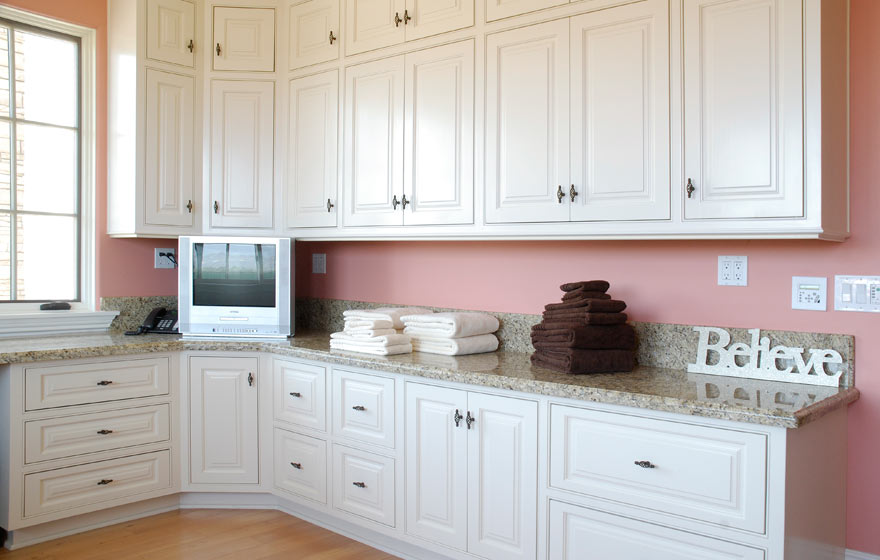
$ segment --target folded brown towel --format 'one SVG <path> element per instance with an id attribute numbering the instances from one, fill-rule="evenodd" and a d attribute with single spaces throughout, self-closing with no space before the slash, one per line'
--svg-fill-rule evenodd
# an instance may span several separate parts
<path id="1" fill-rule="evenodd" d="M 635 366 L 635 357 L 633 352 L 628 350 L 594 350 L 574 349 L 552 350 L 538 350 L 530 357 L 533 365 L 565 373 L 579 374 L 584 373 L 601 373 L 624 372 L 632 371 Z"/>
<path id="2" fill-rule="evenodd" d="M 624 313 L 585 313 L 582 311 L 576 314 L 565 313 L 558 311 L 551 312 L 545 311 L 543 315 L 544 319 L 540 324 L 534 326 L 533 329 L 539 328 L 547 330 L 552 329 L 558 329 L 575 328 L 588 325 L 611 325 L 625 323 L 628 316 Z"/>
<path id="3" fill-rule="evenodd" d="M 577 290 L 565 293 L 562 298 L 562 302 L 576 301 L 586 299 L 611 299 L 610 295 L 604 292 L 586 291 Z"/>
<path id="4" fill-rule="evenodd" d="M 633 350 L 636 345 L 635 331 L 630 325 L 620 324 L 619 325 L 589 326 L 583 326 L 576 328 L 565 329 L 535 330 L 530 334 L 533 346 L 538 349 L 549 348 L 615 349 Z"/>
<path id="5" fill-rule="evenodd" d="M 561 291 L 570 292 L 580 288 L 586 291 L 601 292 L 606 292 L 610 286 L 609 282 L 602 280 L 594 280 L 590 281 L 582 281 L 570 283 L 566 283 L 560 286 Z"/>
<path id="6" fill-rule="evenodd" d="M 626 303 L 620 300 L 585 298 L 583 299 L 576 299 L 566 302 L 549 304 L 545 305 L 545 310 L 549 311 L 568 310 L 574 310 L 592 312 L 614 313 L 623 311 L 626 307 Z"/>

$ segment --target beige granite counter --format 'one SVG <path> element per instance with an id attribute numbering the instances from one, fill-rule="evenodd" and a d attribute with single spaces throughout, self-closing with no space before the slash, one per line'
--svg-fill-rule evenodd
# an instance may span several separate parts
<path id="1" fill-rule="evenodd" d="M 184 340 L 174 335 L 156 335 L 126 336 L 119 334 L 61 336 L 0 341 L 0 363 L 10 364 L 174 351 L 261 351 L 279 355 L 459 383 L 572 399 L 789 428 L 797 428 L 859 398 L 857 388 L 834 388 L 693 374 L 677 369 L 641 366 L 629 373 L 586 375 L 564 375 L 530 365 L 529 353 L 510 351 L 455 357 L 418 353 L 383 357 L 330 350 L 328 332 L 299 333 L 292 339 L 276 342 L 256 341 Z"/>

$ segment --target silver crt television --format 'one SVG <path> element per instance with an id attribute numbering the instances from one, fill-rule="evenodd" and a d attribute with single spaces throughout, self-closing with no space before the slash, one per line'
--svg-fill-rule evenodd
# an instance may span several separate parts
<path id="1" fill-rule="evenodd" d="M 286 238 L 230 237 L 197 237 L 181 236 L 179 240 L 178 258 L 179 266 L 179 331 L 185 337 L 231 337 L 286 338 L 293 334 L 294 304 L 292 271 L 293 253 L 291 240 Z"/>

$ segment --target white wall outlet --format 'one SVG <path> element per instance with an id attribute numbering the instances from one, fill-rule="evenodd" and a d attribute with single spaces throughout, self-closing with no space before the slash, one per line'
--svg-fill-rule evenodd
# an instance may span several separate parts
<path id="1" fill-rule="evenodd" d="M 835 300 L 835 310 L 846 311 L 880 312 L 880 276 L 858 276 L 836 275 L 835 280 L 834 294 Z"/>
<path id="2" fill-rule="evenodd" d="M 176 268 L 176 249 L 172 248 L 154 248 L 154 269 L 172 269 Z"/>
<path id="3" fill-rule="evenodd" d="M 748 286 L 748 256 L 718 256 L 718 285 L 727 286 Z"/>
<path id="4" fill-rule="evenodd" d="M 826 311 L 827 309 L 827 278 L 823 277 L 804 277 L 794 276 L 792 279 L 792 309 Z"/>
<path id="5" fill-rule="evenodd" d="M 326 254 L 312 254 L 312 274 L 326 274 Z"/>

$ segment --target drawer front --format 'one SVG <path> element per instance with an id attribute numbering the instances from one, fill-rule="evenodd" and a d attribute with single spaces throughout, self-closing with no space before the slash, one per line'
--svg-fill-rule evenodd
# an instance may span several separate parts
<path id="1" fill-rule="evenodd" d="M 653 560 L 762 560 L 766 557 L 763 550 L 701 536 L 631 519 L 551 500 L 550 505 L 549 540 L 549 558 L 556 560 L 643 560 L 649 558 Z"/>
<path id="2" fill-rule="evenodd" d="M 277 359 L 274 362 L 274 414 L 276 420 L 322 431 L 326 431 L 326 368 Z"/>
<path id="3" fill-rule="evenodd" d="M 160 405 L 30 421 L 25 423 L 25 462 L 31 463 L 169 440 L 169 404 Z"/>
<path id="4" fill-rule="evenodd" d="M 25 517 L 31 517 L 109 501 L 159 490 L 171 487 L 170 452 L 166 450 L 157 452 L 116 459 L 26 475 L 24 487 Z"/>
<path id="5" fill-rule="evenodd" d="M 379 456 L 334 444 L 333 451 L 335 488 L 332 502 L 335 508 L 393 527 L 395 526 L 395 467 L 393 459 Z"/>
<path id="6" fill-rule="evenodd" d="M 765 515 L 767 440 L 765 435 L 552 405 L 551 412 L 551 485 L 556 488 L 587 494 L 715 524 L 761 533 L 765 531 Z"/>
<path id="7" fill-rule="evenodd" d="M 395 444 L 395 383 L 394 379 L 338 370 L 333 371 L 334 434 L 369 443 L 393 448 Z"/>
<path id="8" fill-rule="evenodd" d="M 169 358 L 144 359 L 57 366 L 27 368 L 25 372 L 26 410 L 33 410 L 169 394 Z"/>
<path id="9" fill-rule="evenodd" d="M 324 504 L 327 504 L 327 449 L 325 441 L 297 434 L 276 428 L 274 441 L 275 465 L 275 487 Z"/>

